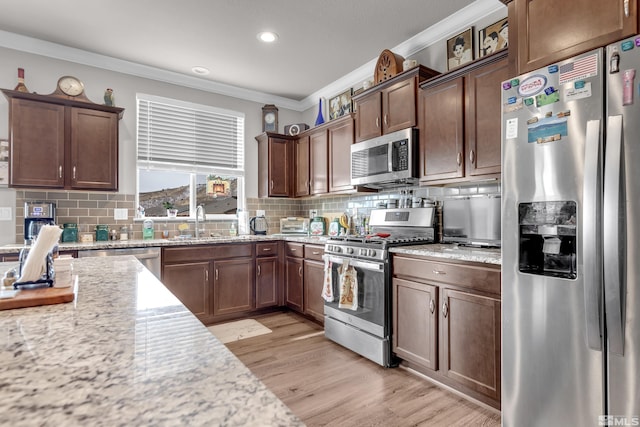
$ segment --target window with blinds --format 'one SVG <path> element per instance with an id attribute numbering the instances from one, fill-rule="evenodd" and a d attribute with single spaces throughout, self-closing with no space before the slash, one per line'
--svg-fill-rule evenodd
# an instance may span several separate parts
<path id="1" fill-rule="evenodd" d="M 197 205 L 203 204 L 206 213 L 216 215 L 235 214 L 237 208 L 243 206 L 244 148 L 244 114 L 228 110 L 149 95 L 137 94 L 137 139 L 138 201 L 145 211 L 145 216 L 165 216 L 165 211 L 170 207 L 178 212 L 177 216 L 193 216 Z"/>

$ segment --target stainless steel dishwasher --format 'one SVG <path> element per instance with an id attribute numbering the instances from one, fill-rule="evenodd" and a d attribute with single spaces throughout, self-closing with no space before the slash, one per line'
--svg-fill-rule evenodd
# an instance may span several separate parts
<path id="1" fill-rule="evenodd" d="M 78 258 L 91 257 L 100 257 L 126 255 L 133 255 L 149 270 L 160 280 L 161 278 L 161 249 L 156 247 L 146 247 L 144 248 L 128 248 L 108 249 L 86 250 L 78 251 Z"/>

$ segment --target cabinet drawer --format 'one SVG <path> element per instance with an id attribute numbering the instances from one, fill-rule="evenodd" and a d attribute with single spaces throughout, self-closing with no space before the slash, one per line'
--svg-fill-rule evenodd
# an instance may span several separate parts
<path id="1" fill-rule="evenodd" d="M 162 258 L 164 263 L 204 260 L 218 259 L 242 257 L 249 257 L 253 256 L 253 243 L 230 243 L 224 244 L 163 248 Z"/>
<path id="2" fill-rule="evenodd" d="M 322 257 L 324 254 L 324 246 L 310 245 L 305 245 L 304 248 L 304 258 L 307 259 L 322 261 Z"/>
<path id="3" fill-rule="evenodd" d="M 500 270 L 495 268 L 473 265 L 456 264 L 394 255 L 393 260 L 393 275 L 397 277 L 404 277 L 416 279 L 429 282 L 437 282 L 489 292 L 495 294 L 500 294 L 500 287 L 501 281 Z"/>
<path id="4" fill-rule="evenodd" d="M 291 257 L 302 258 L 304 255 L 304 245 L 300 243 L 297 243 L 285 242 L 285 246 L 286 256 Z"/>
<path id="5" fill-rule="evenodd" d="M 256 257 L 265 256 L 272 256 L 278 254 L 278 242 L 267 242 L 263 243 L 256 243 Z"/>

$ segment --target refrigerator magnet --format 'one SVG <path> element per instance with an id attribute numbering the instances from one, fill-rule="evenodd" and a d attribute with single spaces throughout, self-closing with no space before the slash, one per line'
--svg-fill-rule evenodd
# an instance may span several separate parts
<path id="1" fill-rule="evenodd" d="M 591 82 L 586 82 L 582 81 L 577 83 L 584 83 L 579 85 L 575 84 L 571 86 L 565 87 L 564 94 L 564 98 L 566 102 L 591 97 L 592 91 Z"/>
<path id="2" fill-rule="evenodd" d="M 518 136 L 518 118 L 510 118 L 512 119 L 507 119 L 505 125 L 505 135 L 506 139 L 516 139 Z"/>

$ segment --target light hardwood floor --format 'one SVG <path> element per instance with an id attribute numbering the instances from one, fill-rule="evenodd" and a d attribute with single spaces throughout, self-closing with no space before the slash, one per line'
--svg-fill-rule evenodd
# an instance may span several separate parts
<path id="1" fill-rule="evenodd" d="M 292 312 L 285 312 L 256 317 L 259 322 L 271 329 L 273 333 L 225 344 L 258 377 L 298 416 L 309 426 L 387 426 L 500 426 L 500 416 L 497 411 L 486 409 L 443 389 L 403 369 L 396 368 L 386 369 L 326 339 L 320 326 Z"/>

